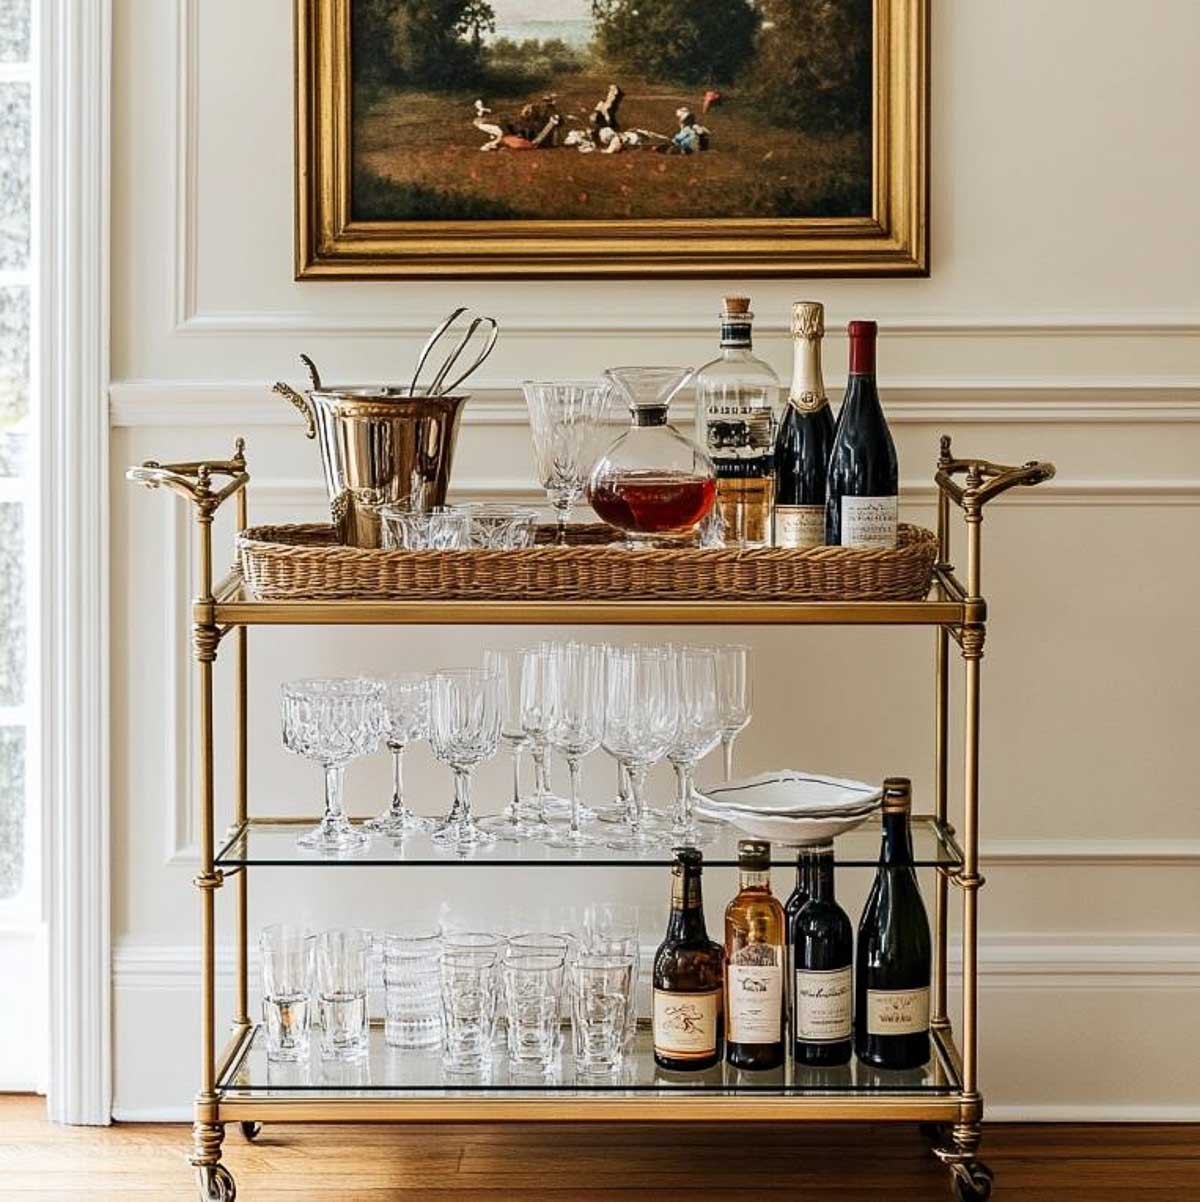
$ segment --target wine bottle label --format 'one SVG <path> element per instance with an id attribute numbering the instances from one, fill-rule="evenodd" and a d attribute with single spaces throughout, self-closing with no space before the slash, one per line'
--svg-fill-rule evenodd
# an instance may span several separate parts
<path id="1" fill-rule="evenodd" d="M 894 548 L 897 542 L 898 500 L 896 496 L 872 497 L 842 496 L 841 501 L 841 545 L 849 547 Z"/>
<path id="2" fill-rule="evenodd" d="M 845 1041 L 851 1037 L 852 1025 L 852 968 L 848 966 L 840 969 L 825 971 L 797 969 L 795 988 L 795 1038 L 806 1043 L 829 1043 Z"/>
<path id="3" fill-rule="evenodd" d="M 715 1054 L 721 1006 L 721 992 L 719 988 L 707 992 L 687 993 L 656 989 L 653 992 L 653 1038 L 655 1051 L 670 1058 L 683 1060 L 709 1058 Z"/>
<path id="4" fill-rule="evenodd" d="M 727 971 L 729 1013 L 727 1027 L 728 1038 L 734 1043 L 762 1044 L 777 1043 L 781 1037 L 782 995 L 782 965 L 776 960 L 774 964 L 729 965 Z"/>
<path id="5" fill-rule="evenodd" d="M 775 505 L 775 546 L 782 548 L 800 549 L 825 544 L 825 505 Z"/>
<path id="6" fill-rule="evenodd" d="M 869 1035 L 907 1035 L 927 1032 L 929 1028 L 930 1002 L 929 987 L 908 990 L 867 990 L 867 1031 Z"/>

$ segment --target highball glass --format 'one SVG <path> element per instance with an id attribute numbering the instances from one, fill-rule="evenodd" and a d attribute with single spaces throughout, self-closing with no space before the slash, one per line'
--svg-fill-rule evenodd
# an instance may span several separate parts
<path id="1" fill-rule="evenodd" d="M 447 950 L 442 955 L 440 973 L 444 1036 L 443 1041 L 443 1062 L 448 1071 L 471 1072 L 490 1066 L 496 1013 L 497 987 L 497 956 L 494 952 Z"/>
<path id="2" fill-rule="evenodd" d="M 372 938 L 370 931 L 352 928 L 323 931 L 316 939 L 317 990 L 321 1029 L 321 1055 L 325 1060 L 355 1060 L 367 1054 L 368 1046 L 368 1025 L 367 996 Z"/>
<path id="3" fill-rule="evenodd" d="M 290 1062 L 305 1060 L 309 1056 L 314 976 L 314 938 L 306 929 L 288 924 L 275 924 L 262 929 L 259 940 L 263 984 L 262 999 L 263 1022 L 267 1040 L 267 1061 Z"/>
<path id="4" fill-rule="evenodd" d="M 511 1065 L 544 1072 L 552 1069 L 558 1056 L 565 963 L 561 953 L 513 951 L 511 947 L 502 968 L 504 982 L 509 1060 Z"/>
<path id="5" fill-rule="evenodd" d="M 300 680 L 285 684 L 282 690 L 282 720 L 284 745 L 293 752 L 319 762 L 325 770 L 325 813 L 319 825 L 296 840 L 301 847 L 325 851 L 345 851 L 363 848 L 370 838 L 352 826 L 342 809 L 342 785 L 345 765 L 354 758 L 375 752 L 384 736 L 383 684 L 374 680 L 329 678 Z"/>
<path id="6" fill-rule="evenodd" d="M 442 1016 L 440 991 L 441 933 L 436 929 L 388 933 L 383 940 L 385 1003 L 385 1040 L 388 1045 L 399 1048 L 425 1048 L 439 1045 L 442 1037 Z"/>
<path id="7" fill-rule="evenodd" d="M 584 953 L 571 965 L 571 1011 L 576 1075 L 584 1076 L 611 1076 L 621 1070 L 636 986 L 635 962 L 629 955 Z"/>

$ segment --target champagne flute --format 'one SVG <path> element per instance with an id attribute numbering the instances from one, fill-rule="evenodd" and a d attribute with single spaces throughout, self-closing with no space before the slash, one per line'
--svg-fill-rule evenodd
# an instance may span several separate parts
<path id="1" fill-rule="evenodd" d="M 580 760 L 599 746 L 603 731 L 605 663 L 603 648 L 577 643 L 567 643 L 556 647 L 549 655 L 549 710 L 548 741 L 566 759 L 570 775 L 570 817 L 568 827 L 545 840 L 550 846 L 575 848 L 593 845 L 598 841 L 582 830 L 579 773 Z"/>
<path id="2" fill-rule="evenodd" d="M 674 742 L 668 753 L 668 759 L 676 771 L 678 787 L 676 810 L 672 824 L 672 833 L 679 842 L 693 846 L 709 839 L 699 833 L 694 816 L 694 772 L 696 764 L 719 744 L 722 733 L 722 717 L 718 701 L 718 655 L 712 648 L 684 646 L 675 649 L 675 662 L 679 691 L 679 721 Z"/>
<path id="3" fill-rule="evenodd" d="M 749 677 L 749 647 L 741 644 L 727 644 L 717 647 L 718 697 L 723 755 L 724 777 L 727 782 L 733 777 L 733 756 L 736 737 L 749 724 L 751 717 L 751 693 Z"/>

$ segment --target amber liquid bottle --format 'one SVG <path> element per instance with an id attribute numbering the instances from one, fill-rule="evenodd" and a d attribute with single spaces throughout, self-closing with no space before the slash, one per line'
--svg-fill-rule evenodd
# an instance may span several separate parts
<path id="1" fill-rule="evenodd" d="M 723 1052 L 723 951 L 720 945 L 709 939 L 705 924 L 701 889 L 702 853 L 695 848 L 678 848 L 672 870 L 671 909 L 665 938 L 654 956 L 652 1029 L 656 1065 L 672 1071 L 699 1071 L 719 1063 Z"/>
<path id="2" fill-rule="evenodd" d="M 770 883 L 770 844 L 760 840 L 743 840 L 738 843 L 739 890 L 725 911 L 725 978 L 726 1060 L 737 1069 L 765 1070 L 782 1066 L 785 1056 L 784 1021 L 784 987 L 786 920 L 783 905 L 772 895 Z"/>

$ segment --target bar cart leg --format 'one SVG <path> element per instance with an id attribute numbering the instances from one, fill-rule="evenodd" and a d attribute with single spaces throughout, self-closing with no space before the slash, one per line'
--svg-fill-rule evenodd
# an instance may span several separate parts
<path id="1" fill-rule="evenodd" d="M 962 959 L 962 1102 L 959 1120 L 950 1131 L 950 1142 L 934 1148 L 937 1155 L 950 1169 L 952 1191 L 958 1202 L 983 1202 L 992 1194 L 992 1172 L 976 1157 L 981 1137 L 982 1097 L 978 1089 L 978 1059 L 977 994 L 978 892 L 984 881 L 979 872 L 978 848 L 980 720 L 980 671 L 985 638 L 984 604 L 981 592 L 981 537 L 982 505 L 977 490 L 983 481 L 973 469 L 968 474 L 963 506 L 967 530 L 968 553 L 967 610 L 971 616 L 958 633 L 965 670 L 963 868 L 956 880 L 963 894 Z"/>

